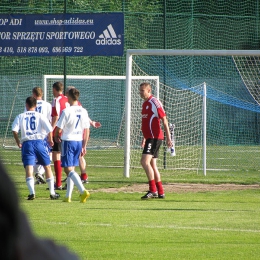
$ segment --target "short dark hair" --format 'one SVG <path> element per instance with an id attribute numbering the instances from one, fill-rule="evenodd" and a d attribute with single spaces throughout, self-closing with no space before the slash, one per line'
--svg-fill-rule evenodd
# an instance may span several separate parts
<path id="1" fill-rule="evenodd" d="M 68 86 L 65 92 L 65 93 L 67 96 L 70 89 L 75 88 L 74 86 Z"/>
<path id="2" fill-rule="evenodd" d="M 72 89 L 69 89 L 68 94 L 68 96 L 72 98 L 74 101 L 78 100 L 80 94 L 78 89 L 74 88 L 70 88 Z"/>
<path id="3" fill-rule="evenodd" d="M 140 84 L 140 87 L 143 87 L 143 85 L 146 89 L 147 87 L 151 88 L 151 87 L 150 83 L 146 82 L 144 82 Z"/>
<path id="4" fill-rule="evenodd" d="M 55 82 L 52 87 L 57 91 L 60 92 L 62 92 L 64 88 L 64 86 L 62 82 Z"/>
<path id="5" fill-rule="evenodd" d="M 29 108 L 36 107 L 37 103 L 36 99 L 34 97 L 30 96 L 31 97 L 27 97 L 26 101 L 26 105 L 27 104 Z"/>
<path id="6" fill-rule="evenodd" d="M 33 95 L 34 93 L 36 97 L 42 97 L 43 96 L 43 92 L 42 88 L 38 87 L 34 87 L 32 91 L 33 93 Z"/>

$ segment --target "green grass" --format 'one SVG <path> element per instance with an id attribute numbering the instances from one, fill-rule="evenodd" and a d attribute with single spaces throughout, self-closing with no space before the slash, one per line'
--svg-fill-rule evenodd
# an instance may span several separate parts
<path id="1" fill-rule="evenodd" d="M 65 244 L 71 250 L 77 253 L 81 259 L 127 259 L 131 260 L 140 259 L 233 259 L 259 259 L 260 251 L 260 190 L 225 191 L 213 192 L 181 193 L 168 193 L 165 200 L 155 200 L 144 201 L 140 200 L 141 193 L 106 193 L 98 191 L 99 188 L 119 187 L 148 182 L 144 174 L 137 174 L 128 179 L 123 177 L 122 169 L 100 168 L 89 168 L 90 183 L 85 186 L 91 191 L 91 196 L 86 204 L 79 203 L 78 191 L 74 188 L 72 203 L 64 203 L 60 200 L 52 201 L 48 199 L 49 194 L 45 185 L 36 186 L 36 194 L 37 198 L 33 201 L 26 201 L 28 191 L 25 182 L 23 167 L 8 165 L 6 166 L 18 189 L 22 209 L 27 213 L 35 233 L 43 237 L 50 237 L 60 244 Z M 200 174 L 175 174 L 163 173 L 163 182 L 208 183 L 218 184 L 223 183 L 252 184 L 259 183 L 259 171 L 240 172 L 229 172 L 210 172 L 206 177 Z M 61 195 L 65 195 L 65 191 L 61 191 Z"/>
<path id="2" fill-rule="evenodd" d="M 214 169 L 214 172 L 223 171 L 239 171 L 243 172 L 252 171 L 258 171 L 260 167 L 260 146 L 248 146 L 234 145 L 230 146 L 224 145 L 221 146 L 209 145 L 207 147 L 207 173 Z M 160 155 L 158 161 L 158 167 L 163 168 L 168 165 L 170 166 L 173 159 L 175 163 L 172 168 L 176 167 L 177 169 L 185 167 L 188 168 L 202 168 L 202 157 L 199 159 L 202 147 L 191 148 L 189 147 L 184 146 L 180 147 L 176 147 L 177 156 L 173 158 L 167 152 L 165 161 L 164 159 L 163 148 L 160 152 Z M 100 166 L 101 167 L 118 167 L 122 169 L 124 164 L 124 152 L 123 148 L 119 149 L 112 148 L 110 149 L 88 149 L 87 154 L 88 165 L 92 167 Z M 0 147 L 1 158 L 3 162 L 15 164 L 21 163 L 21 154 L 19 149 L 13 150 L 4 149 Z M 133 148 L 131 155 L 135 162 L 134 163 L 135 167 L 140 166 L 141 149 L 135 150 Z M 12 138 L 12 143 L 14 146 L 14 139 Z M 183 165 L 186 160 L 186 166 Z M 198 159 L 194 159 L 197 155 Z M 195 152 L 195 155 L 191 154 Z"/>

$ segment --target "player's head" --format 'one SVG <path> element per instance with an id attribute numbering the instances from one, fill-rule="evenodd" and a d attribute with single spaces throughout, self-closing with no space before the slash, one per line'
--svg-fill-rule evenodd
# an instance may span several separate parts
<path id="1" fill-rule="evenodd" d="M 75 88 L 74 86 L 68 86 L 66 90 L 65 94 L 68 98 L 68 93 L 70 89 Z"/>
<path id="2" fill-rule="evenodd" d="M 31 96 L 29 97 L 27 97 L 26 102 L 26 106 L 27 110 L 31 109 L 36 107 L 37 102 L 35 98 Z"/>
<path id="3" fill-rule="evenodd" d="M 44 97 L 43 96 L 43 92 L 42 88 L 41 88 L 37 86 L 38 87 L 34 87 L 32 91 L 33 97 L 37 99 L 38 98 Z"/>
<path id="4" fill-rule="evenodd" d="M 149 83 L 145 82 L 143 83 L 141 83 L 139 89 L 140 97 L 145 100 L 146 100 L 151 96 L 152 92 L 151 92 L 152 90 L 151 85 Z"/>
<path id="5" fill-rule="evenodd" d="M 77 101 L 79 98 L 79 93 L 80 95 L 79 90 L 74 87 L 72 88 L 70 88 L 68 92 L 68 97 L 69 101 L 71 99 L 73 101 Z"/>
<path id="6" fill-rule="evenodd" d="M 57 97 L 58 96 L 63 92 L 64 86 L 62 82 L 55 82 L 52 87 L 53 89 L 53 93 L 54 97 Z"/>

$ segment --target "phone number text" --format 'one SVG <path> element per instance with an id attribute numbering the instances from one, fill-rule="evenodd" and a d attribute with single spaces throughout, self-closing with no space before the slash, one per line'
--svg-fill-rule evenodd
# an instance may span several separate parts
<path id="1" fill-rule="evenodd" d="M 39 54 L 46 54 L 53 53 L 51 54 L 70 53 L 80 53 L 84 51 L 84 48 L 82 47 L 51 47 L 53 48 L 45 47 L 16 47 L 18 48 L 10 47 L 1 47 L 0 45 L 0 53 L 11 54 L 34 54 L 32 53 Z"/>

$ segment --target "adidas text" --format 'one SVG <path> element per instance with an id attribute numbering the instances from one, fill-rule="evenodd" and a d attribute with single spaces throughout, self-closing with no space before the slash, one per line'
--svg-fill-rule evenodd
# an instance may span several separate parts
<path id="1" fill-rule="evenodd" d="M 121 45 L 121 40 L 119 39 L 111 39 L 113 38 L 108 39 L 102 38 L 104 39 L 97 39 L 96 42 L 97 45 Z"/>

